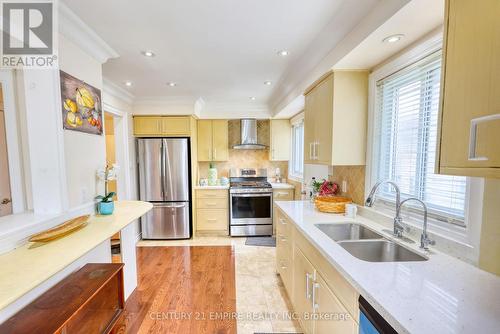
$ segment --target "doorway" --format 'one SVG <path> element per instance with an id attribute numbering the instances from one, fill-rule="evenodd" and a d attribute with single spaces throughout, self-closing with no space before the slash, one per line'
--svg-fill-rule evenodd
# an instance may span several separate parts
<path id="1" fill-rule="evenodd" d="M 0 217 L 12 214 L 12 201 L 10 181 L 9 164 L 7 145 L 5 119 L 4 112 L 4 108 L 3 89 L 0 83 Z"/>
<path id="2" fill-rule="evenodd" d="M 117 163 L 116 158 L 116 147 L 115 124 L 115 116 L 105 111 L 104 116 L 104 122 L 106 150 L 106 164 L 110 166 Z M 112 263 L 118 263 L 122 262 L 121 253 L 121 244 L 120 231 L 111 237 Z M 118 198 L 117 180 L 108 181 L 108 191 L 116 193 L 112 200 L 117 200 Z"/>

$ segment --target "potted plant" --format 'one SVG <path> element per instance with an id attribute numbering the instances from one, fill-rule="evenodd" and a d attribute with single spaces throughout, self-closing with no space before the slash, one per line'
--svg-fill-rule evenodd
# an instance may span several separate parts
<path id="1" fill-rule="evenodd" d="M 113 197 L 117 194 L 114 192 L 108 192 L 108 182 L 116 180 L 118 172 L 119 167 L 115 164 L 111 165 L 107 164 L 105 168 L 97 170 L 97 176 L 100 180 L 104 181 L 104 195 L 100 195 L 95 198 L 98 201 L 97 206 L 97 210 L 98 214 L 103 215 L 111 215 L 114 210 L 114 204 Z"/>

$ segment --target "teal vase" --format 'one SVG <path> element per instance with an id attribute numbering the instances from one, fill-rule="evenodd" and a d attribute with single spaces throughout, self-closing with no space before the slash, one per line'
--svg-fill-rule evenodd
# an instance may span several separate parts
<path id="1" fill-rule="evenodd" d="M 114 208 L 114 202 L 112 201 L 110 202 L 99 202 L 98 205 L 98 213 L 101 215 L 109 215 L 113 214 Z"/>

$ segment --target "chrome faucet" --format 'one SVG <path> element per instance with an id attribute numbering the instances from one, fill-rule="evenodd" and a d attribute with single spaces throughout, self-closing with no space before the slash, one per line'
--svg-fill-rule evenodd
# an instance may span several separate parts
<path id="1" fill-rule="evenodd" d="M 394 218 L 394 222 L 393 235 L 399 238 L 403 238 L 404 227 L 402 224 L 402 219 L 400 216 L 401 197 L 400 190 L 398 186 L 395 182 L 389 181 L 379 181 L 374 185 L 369 194 L 365 202 L 365 206 L 372 207 L 375 202 L 375 194 L 380 185 L 384 184 L 388 184 L 392 185 L 396 192 L 396 214 Z"/>
<path id="2" fill-rule="evenodd" d="M 420 199 L 411 197 L 411 198 L 406 199 L 401 202 L 397 213 L 398 217 L 400 214 L 401 208 L 406 202 L 411 201 L 415 201 L 421 204 L 424 210 L 424 214 L 423 218 L 424 218 L 422 234 L 421 235 L 421 243 L 420 248 L 421 248 L 428 251 L 429 245 L 435 245 L 435 241 L 432 240 L 428 237 L 427 232 L 427 220 L 428 212 L 427 205 L 422 201 Z"/>

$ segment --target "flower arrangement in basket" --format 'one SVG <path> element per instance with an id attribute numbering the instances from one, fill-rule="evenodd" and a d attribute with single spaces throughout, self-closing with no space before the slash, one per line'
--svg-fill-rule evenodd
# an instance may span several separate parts
<path id="1" fill-rule="evenodd" d="M 314 202 L 317 209 L 322 212 L 333 213 L 344 213 L 346 204 L 352 203 L 352 200 L 349 198 L 341 196 L 337 196 L 340 190 L 339 184 L 327 180 L 323 180 L 323 182 L 321 182 L 314 180 L 312 185 L 315 192 L 317 194 L 314 199 Z"/>

